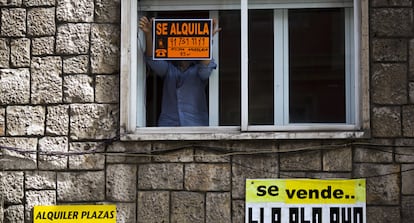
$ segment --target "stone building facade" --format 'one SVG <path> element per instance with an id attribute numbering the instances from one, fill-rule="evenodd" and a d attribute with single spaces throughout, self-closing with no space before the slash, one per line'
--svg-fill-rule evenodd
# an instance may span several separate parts
<path id="1" fill-rule="evenodd" d="M 32 222 L 32 208 L 37 205 L 68 204 L 117 204 L 118 222 L 209 222 L 237 223 L 244 222 L 244 183 L 246 178 L 367 178 L 367 218 L 370 223 L 400 222 L 405 223 L 414 222 L 414 97 L 414 5 L 412 0 L 369 0 L 369 55 L 370 81 L 369 96 L 370 132 L 369 137 L 342 139 L 225 140 L 166 141 L 120 141 L 120 44 L 121 36 L 120 7 L 124 0 L 0 0 L 0 222 Z"/>

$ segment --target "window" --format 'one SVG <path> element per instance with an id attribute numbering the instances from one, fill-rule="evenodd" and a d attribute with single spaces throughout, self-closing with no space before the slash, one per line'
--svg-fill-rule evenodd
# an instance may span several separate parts
<path id="1" fill-rule="evenodd" d="M 354 137 L 363 136 L 368 126 L 366 122 L 368 117 L 367 106 L 367 68 L 360 67 L 367 61 L 367 44 L 362 40 L 367 31 L 362 21 L 366 20 L 367 14 L 360 13 L 363 4 L 368 5 L 367 1 L 337 0 L 300 0 L 296 1 L 280 0 L 224 0 L 196 0 L 191 2 L 180 0 L 142 0 L 123 3 L 122 59 L 122 83 L 129 86 L 121 89 L 121 121 L 125 133 L 138 134 L 131 138 L 144 139 L 142 134 L 164 134 L 179 133 L 190 133 L 207 134 L 206 138 L 216 138 L 210 134 L 225 134 L 224 138 L 248 138 L 253 137 L 274 138 L 309 137 Z M 137 28 L 137 23 L 128 21 L 137 21 L 143 15 L 160 18 L 217 18 L 222 31 L 214 36 L 213 57 L 218 65 L 211 75 L 206 90 L 209 113 L 209 127 L 156 127 L 160 109 L 162 80 L 151 74 L 151 70 L 145 65 L 144 54 L 145 49 L 144 36 Z"/>

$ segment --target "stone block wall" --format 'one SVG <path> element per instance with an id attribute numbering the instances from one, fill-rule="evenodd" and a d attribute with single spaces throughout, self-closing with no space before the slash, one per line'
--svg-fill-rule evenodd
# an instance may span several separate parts
<path id="1" fill-rule="evenodd" d="M 331 140 L 265 140 L 174 142 L 125 142 L 118 140 L 119 134 L 120 6 L 123 0 L 0 0 L 0 223 L 32 222 L 32 208 L 37 205 L 64 204 L 91 204 L 112 203 L 117 205 L 118 222 L 163 222 L 244 223 L 244 183 L 246 178 L 290 178 L 294 177 L 315 178 L 367 178 L 367 214 L 369 223 L 405 223 L 414 222 L 414 88 L 414 29 L 412 0 L 370 0 L 370 89 L 371 137 L 367 139 Z"/>

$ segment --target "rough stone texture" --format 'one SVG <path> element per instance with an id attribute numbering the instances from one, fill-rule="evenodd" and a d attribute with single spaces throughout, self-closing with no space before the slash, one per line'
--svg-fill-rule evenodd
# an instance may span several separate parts
<path id="1" fill-rule="evenodd" d="M 53 37 L 40 37 L 36 38 L 33 38 L 32 41 L 32 55 L 36 56 L 45 55 L 49 55 L 54 54 L 55 38 Z"/>
<path id="2" fill-rule="evenodd" d="M 37 166 L 37 158 L 36 151 L 38 140 L 35 138 L 24 138 L 0 137 L 0 145 L 10 148 L 15 148 L 19 151 L 13 150 L 3 149 L 0 153 L 0 170 L 20 170 L 35 169 Z"/>
<path id="3" fill-rule="evenodd" d="M 7 207 L 4 211 L 4 223 L 20 222 L 24 222 L 24 205 L 14 205 Z M 1 221 L 1 216 L 0 219 Z"/>
<path id="4" fill-rule="evenodd" d="M 54 6 L 55 4 L 55 0 L 24 0 L 23 4 L 26 6 L 30 7 L 33 6 Z"/>
<path id="5" fill-rule="evenodd" d="M 137 218 L 137 223 L 148 223 L 165 222 L 169 222 L 170 204 L 169 206 L 170 201 L 170 197 L 169 192 L 163 191 L 138 191 Z"/>
<path id="6" fill-rule="evenodd" d="M 55 24 L 55 9 L 53 8 L 32 8 L 28 10 L 27 15 L 27 34 L 31 36 L 50 36 L 55 34 L 56 25 Z"/>
<path id="7" fill-rule="evenodd" d="M 71 139 L 77 140 L 78 139 L 107 139 L 115 137 L 119 119 L 118 115 L 119 111 L 117 106 L 112 105 L 98 104 L 72 104 L 70 107 L 70 133 Z"/>
<path id="8" fill-rule="evenodd" d="M 227 222 L 231 222 L 231 198 L 230 193 L 207 193 L 206 198 L 206 222 L 211 223 Z"/>
<path id="9" fill-rule="evenodd" d="M 117 203 L 117 217 L 116 222 L 119 223 L 136 223 L 136 207 L 135 203 Z"/>
<path id="10" fill-rule="evenodd" d="M 226 191 L 230 190 L 231 183 L 230 180 L 231 173 L 231 169 L 229 164 L 186 164 L 185 167 L 185 189 L 191 191 Z"/>
<path id="11" fill-rule="evenodd" d="M 178 190 L 183 189 L 184 174 L 183 171 L 184 171 L 183 164 L 179 164 L 171 163 L 170 164 L 166 163 L 167 164 L 148 164 L 140 165 L 138 172 L 138 189 L 160 189 L 167 190 L 169 189 L 174 190 Z"/>
<path id="12" fill-rule="evenodd" d="M 107 152 L 111 154 L 107 156 L 107 163 L 147 163 L 151 161 L 151 157 L 146 155 L 150 154 L 151 150 L 151 143 L 143 142 L 115 142 L 108 146 L 107 151 Z M 134 155 L 129 155 L 128 153 L 144 154 L 142 156 Z"/>
<path id="13" fill-rule="evenodd" d="M 403 39 L 374 39 L 372 42 L 372 60 L 375 61 L 406 61 L 407 59 L 407 47 L 408 43 L 407 40 Z"/>
<path id="14" fill-rule="evenodd" d="M 107 198 L 111 200 L 111 201 L 132 202 L 136 201 L 137 175 L 137 167 L 134 165 L 126 165 L 118 164 L 116 165 L 108 165 L 106 171 L 106 190 Z"/>
<path id="15" fill-rule="evenodd" d="M 46 133 L 52 135 L 66 135 L 68 134 L 69 122 L 69 106 L 67 105 L 57 105 L 55 106 L 48 106 L 47 108 L 46 125 Z"/>
<path id="16" fill-rule="evenodd" d="M 81 55 L 77 56 L 69 57 L 63 59 L 63 73 L 66 74 L 85 74 L 88 72 L 89 68 L 89 57 L 86 55 Z"/>
<path id="17" fill-rule="evenodd" d="M 26 38 L 18 38 L 20 39 L 15 39 L 11 41 L 11 65 L 14 67 L 29 67 L 30 65 L 30 39 Z"/>
<path id="18" fill-rule="evenodd" d="M 44 134 L 45 128 L 44 124 L 45 122 L 45 110 L 43 106 L 8 106 L 6 110 L 7 116 L 6 121 L 7 119 L 7 135 L 14 136 L 40 135 Z"/>
<path id="19" fill-rule="evenodd" d="M 400 208 L 398 207 L 387 206 L 383 207 L 379 206 L 368 206 L 367 209 L 367 222 L 370 223 L 384 223 L 397 222 L 401 222 L 400 212 Z"/>
<path id="20" fill-rule="evenodd" d="M 5 134 L 5 110 L 4 108 L 0 108 L 0 136 L 4 136 Z"/>
<path id="21" fill-rule="evenodd" d="M 95 20 L 96 22 L 107 23 L 115 23 L 120 21 L 120 7 L 121 1 L 119 0 L 96 0 L 95 3 Z"/>
<path id="22" fill-rule="evenodd" d="M 413 1 L 407 0 L 372 0 L 371 3 L 372 6 L 375 7 L 379 7 L 396 6 L 411 6 L 412 2 Z"/>
<path id="23" fill-rule="evenodd" d="M 119 89 L 119 76 L 111 75 L 98 75 L 95 80 L 96 82 L 96 102 L 101 103 L 117 103 L 119 100 L 119 91 L 116 89 Z"/>
<path id="24" fill-rule="evenodd" d="M 2 37 L 3 36 L 12 37 L 23 37 L 26 33 L 26 9 L 20 8 L 2 8 L 1 11 L 1 23 L 2 21 L 1 30 L 0 28 Z"/>
<path id="25" fill-rule="evenodd" d="M 120 37 L 120 30 L 118 26 L 103 24 L 92 24 L 91 39 L 91 66 L 93 74 L 111 74 L 115 72 L 119 71 L 120 57 L 119 59 L 120 53 L 119 45 Z"/>
<path id="26" fill-rule="evenodd" d="M 60 154 L 68 152 L 68 141 L 67 137 L 44 137 L 39 140 L 39 152 L 42 154 L 39 154 L 39 161 L 38 163 L 39 169 L 51 170 L 56 169 L 66 169 L 68 164 L 68 157 L 65 155 L 58 155 Z"/>
<path id="27" fill-rule="evenodd" d="M 394 36 L 411 36 L 413 33 L 413 10 L 409 8 L 373 8 L 370 15 L 371 35 L 376 36 L 387 36 L 385 37 Z"/>
<path id="28" fill-rule="evenodd" d="M 286 154 L 282 154 L 280 157 L 281 166 L 281 170 L 321 170 L 321 153 L 318 151 L 309 151 L 311 152 L 292 153 Z"/>
<path id="29" fill-rule="evenodd" d="M 84 54 L 88 53 L 90 40 L 89 41 L 90 29 L 91 25 L 84 23 L 68 23 L 70 24 L 65 24 L 58 26 L 57 32 L 56 43 L 56 49 L 57 53 L 65 55 L 74 54 Z"/>
<path id="30" fill-rule="evenodd" d="M 44 190 L 42 191 L 26 191 L 26 201 L 25 205 L 26 213 L 26 222 L 30 222 L 33 218 L 32 214 L 34 206 L 43 205 L 55 205 L 56 203 L 56 191 L 54 190 Z"/>
<path id="31" fill-rule="evenodd" d="M 25 68 L 20 68 L 18 69 L 0 69 L 0 104 L 21 104 L 28 103 L 30 99 L 30 74 L 29 69 Z"/>
<path id="32" fill-rule="evenodd" d="M 94 98 L 93 78 L 87 75 L 70 75 L 64 77 L 63 86 L 63 92 L 64 102 L 67 103 L 84 103 L 93 102 Z"/>
<path id="33" fill-rule="evenodd" d="M 245 194 L 245 179 L 250 178 L 277 178 L 278 176 L 279 168 L 278 170 L 279 165 L 277 156 L 273 155 L 266 155 L 262 156 L 234 156 L 232 164 L 232 198 L 244 198 Z"/>
<path id="34" fill-rule="evenodd" d="M 90 172 L 66 172 L 58 173 L 57 178 L 57 197 L 58 201 L 63 201 L 67 202 L 74 201 L 97 201 L 105 199 L 105 182 L 104 171 Z"/>
<path id="35" fill-rule="evenodd" d="M 414 82 L 410 82 L 409 85 L 409 103 L 414 104 Z"/>
<path id="36" fill-rule="evenodd" d="M 241 222 L 245 222 L 245 201 L 243 200 L 233 200 L 232 205 L 232 215 L 233 221 L 234 223 Z"/>
<path id="37" fill-rule="evenodd" d="M 403 136 L 410 137 L 414 137 L 414 105 L 406 105 L 408 106 L 403 106 L 402 113 L 402 123 L 403 127 L 402 128 L 403 132 Z"/>
<path id="38" fill-rule="evenodd" d="M 9 67 L 10 53 L 10 47 L 9 40 L 5 38 L 0 38 L 0 68 L 7 68 Z"/>
<path id="39" fill-rule="evenodd" d="M 70 22 L 91 22 L 93 21 L 94 9 L 94 2 L 89 0 L 58 0 L 57 3 L 56 12 L 57 18 L 59 21 Z"/>
<path id="40" fill-rule="evenodd" d="M 401 217 L 402 221 L 402 223 L 410 223 L 414 222 L 414 196 L 403 196 L 401 199 L 402 213 Z"/>
<path id="41" fill-rule="evenodd" d="M 405 104 L 407 101 L 407 97 L 408 91 L 406 87 L 407 85 L 407 66 L 404 64 L 372 64 L 372 92 L 372 102 L 380 104 Z"/>
<path id="42" fill-rule="evenodd" d="M 92 170 L 90 169 L 100 170 L 104 169 L 105 165 L 105 155 L 98 153 L 103 153 L 105 150 L 105 145 L 102 143 L 75 142 L 70 144 L 69 149 L 70 153 L 76 153 L 73 155 L 69 156 L 69 169 L 75 169 Z"/>
<path id="43" fill-rule="evenodd" d="M 410 80 L 414 81 L 414 39 L 411 39 L 409 43 L 409 80 Z"/>
<path id="44" fill-rule="evenodd" d="M 385 140 L 379 140 L 371 141 L 372 144 L 379 145 L 379 146 L 356 146 L 354 152 L 354 162 L 378 163 L 391 163 L 393 160 L 393 150 L 392 146 L 390 146 L 394 143 L 390 140 L 383 139 Z M 381 145 L 390 145 L 389 147 L 380 146 Z"/>
<path id="45" fill-rule="evenodd" d="M 351 171 L 352 169 L 352 150 L 349 148 L 344 148 L 346 149 L 341 149 L 327 150 L 323 152 L 323 170 L 326 171 Z M 340 157 L 340 159 L 337 158 Z"/>
<path id="46" fill-rule="evenodd" d="M 56 172 L 48 171 L 27 171 L 25 174 L 25 189 L 28 190 L 51 190 L 56 189 Z"/>
<path id="47" fill-rule="evenodd" d="M 185 223 L 200 222 L 204 222 L 205 210 L 205 204 L 204 195 L 200 193 L 192 192 L 171 192 L 171 223 Z"/>
<path id="48" fill-rule="evenodd" d="M 402 194 L 405 195 L 414 195 L 414 186 L 413 188 L 414 182 L 414 164 L 404 164 L 406 165 L 402 165 L 401 167 L 402 175 L 401 173 L 402 181 Z"/>
<path id="49" fill-rule="evenodd" d="M 31 69 L 32 79 L 31 94 L 32 103 L 58 103 L 62 102 L 62 76 L 61 78 L 62 71 L 62 59 L 57 56 L 52 56 L 48 57 L 34 57 L 32 60 Z"/>
<path id="50" fill-rule="evenodd" d="M 0 0 L 0 6 L 21 6 L 22 2 L 22 0 Z"/>
<path id="51" fill-rule="evenodd" d="M 396 162 L 405 163 L 411 163 L 413 162 L 414 152 L 414 139 L 399 139 L 395 141 L 397 142 L 396 143 L 395 154 L 396 152 L 395 158 Z"/>
<path id="52" fill-rule="evenodd" d="M 7 171 L 4 171 L 0 172 L 0 193 L 2 196 L 2 198 L 6 204 L 21 204 L 23 203 L 24 191 L 24 177 L 23 172 Z"/>
<path id="53" fill-rule="evenodd" d="M 375 137 L 396 137 L 401 136 L 401 111 L 400 107 L 373 107 L 372 110 L 371 122 L 372 124 L 372 135 Z"/>
<path id="54" fill-rule="evenodd" d="M 400 187 L 400 180 L 398 172 L 400 171 L 399 165 L 385 164 L 354 164 L 354 177 L 362 177 L 367 178 L 366 185 L 367 200 L 367 204 L 372 205 L 396 205 L 399 203 Z"/>

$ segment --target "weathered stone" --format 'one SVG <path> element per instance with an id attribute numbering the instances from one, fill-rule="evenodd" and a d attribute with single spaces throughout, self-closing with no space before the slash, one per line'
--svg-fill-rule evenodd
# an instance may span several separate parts
<path id="1" fill-rule="evenodd" d="M 24 205 L 14 205 L 7 207 L 4 211 L 4 221 L 5 223 L 20 222 L 24 222 Z M 0 219 L 1 221 L 1 216 Z"/>
<path id="2" fill-rule="evenodd" d="M 136 201 L 137 177 L 137 167 L 134 165 L 118 164 L 113 165 L 108 165 L 106 171 L 106 190 L 107 198 L 113 201 L 132 202 Z"/>
<path id="3" fill-rule="evenodd" d="M 63 90 L 64 102 L 69 103 L 82 103 L 93 102 L 94 98 L 93 78 L 87 75 L 70 75 L 64 77 L 63 86 Z"/>
<path id="4" fill-rule="evenodd" d="M 351 173 L 347 173 L 327 172 L 305 172 L 287 171 L 281 171 L 280 174 L 280 178 L 303 178 L 322 179 L 342 178 L 352 178 L 352 174 Z"/>
<path id="5" fill-rule="evenodd" d="M 28 103 L 30 99 L 30 74 L 29 69 L 25 68 L 20 68 L 18 69 L 0 69 L 0 104 L 21 104 Z"/>
<path id="6" fill-rule="evenodd" d="M 396 140 L 395 157 L 396 162 L 405 163 L 409 163 L 413 162 L 414 152 L 414 139 L 410 139 L 406 138 L 407 139 L 398 139 Z"/>
<path id="7" fill-rule="evenodd" d="M 372 59 L 375 61 L 406 61 L 407 59 L 407 44 L 408 46 L 407 40 L 403 39 L 373 39 L 372 42 L 372 55 L 373 55 Z"/>
<path id="8" fill-rule="evenodd" d="M 5 108 L 0 108 L 0 136 L 4 136 L 5 134 L 5 119 L 6 121 L 5 114 Z"/>
<path id="9" fill-rule="evenodd" d="M 1 34 L 2 36 L 13 37 L 24 37 L 26 33 L 26 9 L 20 8 L 2 8 L 1 11 L 1 23 L 2 21 L 1 30 Z"/>
<path id="10" fill-rule="evenodd" d="M 318 151 L 312 151 L 308 152 L 304 152 L 294 153 L 282 154 L 280 157 L 280 166 L 281 170 L 321 170 L 321 153 Z"/>
<path id="11" fill-rule="evenodd" d="M 181 149 L 183 150 L 178 150 L 170 152 L 166 152 L 161 154 L 154 154 L 153 160 L 157 162 L 192 162 L 193 160 L 194 155 L 193 154 L 194 151 L 191 149 Z"/>
<path id="12" fill-rule="evenodd" d="M 409 103 L 414 104 L 414 82 L 410 82 L 409 85 Z"/>
<path id="13" fill-rule="evenodd" d="M 62 76 L 61 78 L 62 70 L 62 61 L 60 57 L 56 56 L 50 56 L 48 57 L 36 57 L 32 58 L 31 70 L 32 76 L 32 84 L 31 88 L 32 96 L 32 103 L 38 104 L 39 103 L 58 103 L 62 102 Z"/>
<path id="14" fill-rule="evenodd" d="M 69 126 L 69 106 L 67 105 L 57 105 L 55 106 L 49 106 L 47 107 L 46 128 L 46 133 L 52 135 L 66 135 L 68 134 Z"/>
<path id="15" fill-rule="evenodd" d="M 167 163 L 163 164 L 145 164 L 139 166 L 138 175 L 138 189 L 174 189 L 178 190 L 183 189 L 184 174 L 183 171 L 183 164 L 175 163 Z"/>
<path id="16" fill-rule="evenodd" d="M 414 105 L 406 105 L 408 106 L 403 106 L 402 111 L 402 124 L 403 136 L 408 137 L 414 137 Z"/>
<path id="17" fill-rule="evenodd" d="M 400 223 L 410 223 L 414 222 L 414 196 L 402 196 L 401 201 L 402 210 L 401 215 L 402 222 Z"/>
<path id="18" fill-rule="evenodd" d="M 49 36 L 54 35 L 56 30 L 55 17 L 55 8 L 32 8 L 28 10 L 27 15 L 27 34 L 33 36 Z"/>
<path id="19" fill-rule="evenodd" d="M 169 222 L 170 205 L 169 192 L 163 191 L 138 191 L 137 218 L 137 223 L 146 223 L 165 222 Z"/>
<path id="20" fill-rule="evenodd" d="M 411 3 L 413 3 L 409 0 L 371 0 L 371 6 L 374 7 L 378 7 L 395 6 L 411 6 Z"/>
<path id="21" fill-rule="evenodd" d="M 409 64 L 409 80 L 414 81 L 414 39 L 411 39 L 409 43 L 409 56 L 408 54 L 409 60 L 408 58 Z"/>
<path id="22" fill-rule="evenodd" d="M 96 82 L 96 102 L 101 103 L 117 103 L 119 100 L 119 76 L 111 75 L 98 75 L 95 80 Z"/>
<path id="23" fill-rule="evenodd" d="M 20 39 L 15 39 L 11 41 L 11 63 L 13 67 L 29 67 L 30 65 L 30 39 L 26 38 L 18 38 Z"/>
<path id="24" fill-rule="evenodd" d="M 48 171 L 27 171 L 25 174 L 25 189 L 28 190 L 47 190 L 47 189 L 51 190 L 56 189 L 56 172 Z"/>
<path id="25" fill-rule="evenodd" d="M 401 222 L 400 215 L 400 208 L 398 207 L 387 206 L 383 207 L 379 206 L 368 206 L 367 209 L 367 222 L 370 223 L 384 223 L 397 222 Z"/>
<path id="26" fill-rule="evenodd" d="M 223 156 L 223 153 L 216 151 L 212 151 L 200 150 L 196 149 L 194 152 L 195 160 L 197 162 L 212 162 L 216 163 L 221 162 L 229 162 L 230 160 L 231 159 L 227 156 Z"/>
<path id="27" fill-rule="evenodd" d="M 119 71 L 120 41 L 120 30 L 118 26 L 105 24 L 92 24 L 91 39 L 91 66 L 93 74 L 111 74 Z"/>
<path id="28" fill-rule="evenodd" d="M 244 198 L 245 194 L 245 180 L 248 178 L 277 178 L 279 170 L 279 164 L 277 155 L 255 156 L 247 155 L 245 156 L 234 156 L 232 161 L 232 197 L 237 199 L 238 198 Z"/>
<path id="29" fill-rule="evenodd" d="M 39 135 L 44 134 L 45 128 L 44 124 L 45 120 L 45 111 L 44 107 L 40 106 L 9 106 L 6 110 L 7 116 L 6 121 L 7 119 L 7 135 L 14 136 Z"/>
<path id="30" fill-rule="evenodd" d="M 230 190 L 231 184 L 231 166 L 228 164 L 186 164 L 185 167 L 185 189 L 192 191 L 226 191 Z"/>
<path id="31" fill-rule="evenodd" d="M 49 55 L 54 54 L 54 50 L 55 38 L 53 37 L 39 37 L 37 38 L 33 38 L 32 41 L 32 55 L 36 56 L 45 55 Z"/>
<path id="32" fill-rule="evenodd" d="M 351 171 L 352 169 L 352 152 L 351 148 L 345 148 L 343 149 L 325 150 L 323 153 L 323 170 L 326 171 Z"/>
<path id="33" fill-rule="evenodd" d="M 37 157 L 36 153 L 38 140 L 35 138 L 8 137 L 7 137 L 0 137 L 0 145 L 14 149 L 2 149 L 0 159 L 0 170 L 22 170 L 33 169 L 37 168 Z"/>
<path id="34" fill-rule="evenodd" d="M 93 169 L 100 170 L 104 169 L 105 163 L 105 154 L 98 154 L 105 152 L 105 144 L 101 143 L 83 142 L 75 143 L 70 143 L 69 152 L 77 154 L 69 156 L 69 169 L 84 169 L 89 170 Z"/>
<path id="35" fill-rule="evenodd" d="M 63 64 L 63 73 L 66 74 L 85 74 L 88 72 L 89 68 L 89 57 L 86 55 L 78 55 L 80 56 L 76 56 L 65 58 L 64 57 Z"/>
<path id="36" fill-rule="evenodd" d="M 245 222 L 245 201 L 243 200 L 233 200 L 232 203 L 232 216 L 233 222 Z"/>
<path id="37" fill-rule="evenodd" d="M 99 104 L 72 104 L 70 107 L 70 113 L 71 117 L 70 122 L 70 133 L 71 139 L 77 140 L 78 139 L 104 139 L 115 138 L 118 126 L 118 115 L 119 111 L 117 106 L 113 105 Z"/>
<path id="38" fill-rule="evenodd" d="M 116 222 L 119 223 L 136 223 L 136 208 L 137 210 L 135 203 L 121 203 L 117 202 L 116 206 L 117 212 L 117 217 Z"/>
<path id="39" fill-rule="evenodd" d="M 24 177 L 23 172 L 5 171 L 0 171 L 0 194 L 2 195 L 2 199 L 4 199 L 4 202 L 10 204 L 21 204 L 23 203 L 24 191 L 24 181 L 23 183 Z"/>
<path id="40" fill-rule="evenodd" d="M 398 165 L 386 164 L 354 164 L 354 177 L 363 178 L 367 178 L 366 184 L 367 204 L 372 205 L 396 205 L 399 203 L 400 193 L 400 180 L 399 175 L 400 169 Z"/>
<path id="41" fill-rule="evenodd" d="M 207 193 L 206 198 L 206 222 L 210 223 L 227 222 L 231 222 L 231 198 L 230 193 Z"/>
<path id="42" fill-rule="evenodd" d="M 371 120 L 372 126 L 372 135 L 375 137 L 396 137 L 401 136 L 401 116 L 399 107 L 374 107 L 372 110 L 372 116 Z"/>
<path id="43" fill-rule="evenodd" d="M 373 64 L 372 67 L 372 89 L 371 87 L 372 100 L 374 103 L 383 104 L 405 104 L 407 101 L 407 96 L 408 92 L 407 87 L 407 66 L 404 64 Z"/>
<path id="44" fill-rule="evenodd" d="M 204 222 L 205 210 L 205 202 L 203 193 L 189 192 L 171 192 L 171 222 L 180 222 L 184 223 L 184 222 L 188 223 L 193 222 Z"/>
<path id="45" fill-rule="evenodd" d="M 414 164 L 405 164 L 401 166 L 402 175 L 401 173 L 402 181 L 402 194 L 405 195 L 414 195 L 414 186 L 413 188 L 414 182 Z"/>
<path id="46" fill-rule="evenodd" d="M 10 56 L 10 47 L 9 40 L 5 38 L 0 38 L 0 68 L 9 68 Z"/>
<path id="47" fill-rule="evenodd" d="M 72 201 L 95 201 L 104 200 L 105 196 L 105 182 L 104 171 L 90 172 L 72 172 L 74 173 L 66 172 L 58 173 L 57 178 L 57 198 L 59 201 L 63 201 L 67 202 Z"/>
<path id="48" fill-rule="evenodd" d="M 37 6 L 54 6 L 55 4 L 55 0 L 24 0 L 23 4 L 26 6 L 30 7 Z"/>
<path id="49" fill-rule="evenodd" d="M 96 0 L 95 3 L 95 20 L 96 22 L 107 23 L 116 23 L 120 21 L 120 7 L 121 1 L 119 0 Z"/>
<path id="50" fill-rule="evenodd" d="M 377 163 L 391 163 L 393 160 L 393 150 L 392 146 L 393 142 L 391 140 L 383 139 L 379 139 L 371 141 L 366 145 L 368 146 L 360 145 L 355 146 L 354 155 L 354 162 Z M 389 147 L 385 147 L 384 145 L 390 145 Z M 374 144 L 374 145 L 369 145 L 369 143 Z M 377 146 L 373 146 L 375 145 L 379 145 Z"/>
<path id="51" fill-rule="evenodd" d="M 94 1 L 86 0 L 58 0 L 57 3 L 56 12 L 57 18 L 59 21 L 68 22 L 93 22 L 94 10 Z"/>
<path id="52" fill-rule="evenodd" d="M 22 2 L 22 0 L 0 0 L 0 6 L 21 6 Z"/>
<path id="53" fill-rule="evenodd" d="M 68 152 L 68 141 L 67 137 L 44 137 L 39 140 L 39 164 L 38 162 L 39 169 L 53 170 L 54 169 L 66 169 L 68 164 L 68 157 L 65 155 L 57 155 Z"/>
<path id="54" fill-rule="evenodd" d="M 151 151 L 151 143 L 135 142 L 115 142 L 109 145 L 106 152 L 111 154 L 107 156 L 107 163 L 147 163 L 151 161 L 151 157 L 147 155 L 149 155 Z M 136 153 L 136 155 L 129 155 L 128 153 L 132 154 Z M 141 156 L 138 154 L 142 154 Z"/>
<path id="55" fill-rule="evenodd" d="M 55 205 L 56 203 L 56 191 L 54 190 L 44 190 L 40 191 L 26 191 L 26 202 L 25 206 L 26 210 L 26 222 L 29 222 L 33 220 L 33 215 L 32 217 L 33 212 L 33 208 L 36 206 L 43 205 Z"/>
<path id="56" fill-rule="evenodd" d="M 375 8 L 371 10 L 370 18 L 371 30 L 371 35 L 375 37 L 378 36 L 384 36 L 388 37 L 397 36 L 411 36 L 413 33 L 413 10 L 409 8 Z"/>
<path id="57" fill-rule="evenodd" d="M 90 40 L 89 41 L 90 29 L 91 24 L 81 23 L 69 24 L 64 24 L 59 26 L 57 32 L 56 45 L 56 49 L 57 53 L 66 55 L 71 54 L 84 54 L 88 53 Z"/>

